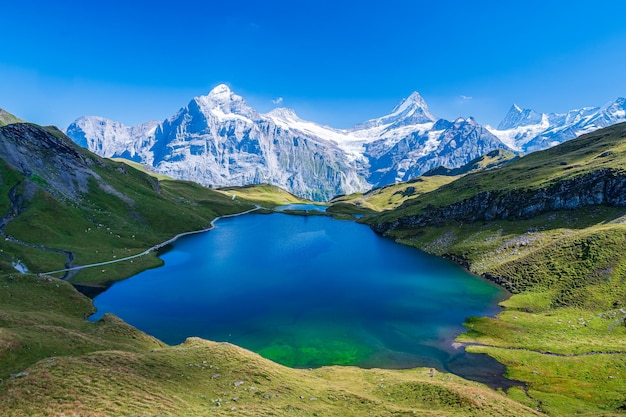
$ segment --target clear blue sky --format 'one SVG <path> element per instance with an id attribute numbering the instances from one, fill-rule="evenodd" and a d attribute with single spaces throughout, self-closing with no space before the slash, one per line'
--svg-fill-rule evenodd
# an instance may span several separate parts
<path id="1" fill-rule="evenodd" d="M 397 102 L 415 90 L 421 93 L 437 117 L 472 116 L 484 124 L 498 124 L 512 103 L 545 112 L 600 105 L 626 94 L 626 2 L 616 0 L 572 1 L 529 0 L 525 1 L 349 1 L 203 1 L 141 2 L 129 0 L 87 1 L 11 1 L 1 6 L 0 107 L 30 121 L 64 127 L 81 115 L 100 115 L 129 124 L 169 117 L 196 95 L 203 95 L 219 83 L 226 83 L 262 113 L 276 106 L 271 101 L 282 97 L 282 106 L 293 108 L 303 118 L 341 128 L 388 113 Z"/>

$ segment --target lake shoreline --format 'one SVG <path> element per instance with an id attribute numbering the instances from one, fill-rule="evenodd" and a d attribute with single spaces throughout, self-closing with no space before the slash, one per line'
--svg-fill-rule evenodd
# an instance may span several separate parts
<path id="1" fill-rule="evenodd" d="M 463 332 L 462 324 L 468 315 L 484 315 L 493 316 L 501 310 L 498 304 L 502 298 L 509 295 L 502 288 L 474 274 L 469 274 L 457 264 L 422 251 L 414 252 L 415 248 L 382 238 L 374 233 L 365 225 L 354 222 L 342 222 L 330 217 L 310 216 L 307 221 L 295 220 L 301 216 L 268 216 L 268 220 L 257 220 L 261 217 L 253 216 L 239 224 L 240 220 L 230 222 L 219 229 L 223 232 L 216 235 L 208 234 L 204 237 L 190 237 L 191 241 L 181 241 L 182 247 L 178 243 L 164 254 L 173 258 L 164 260 L 171 268 L 184 268 L 188 275 L 194 274 L 192 265 L 186 263 L 193 248 L 201 248 L 202 258 L 206 258 L 207 266 L 217 264 L 209 259 L 216 251 L 210 248 L 217 244 L 216 248 L 239 248 L 235 251 L 228 250 L 221 255 L 217 255 L 221 264 L 224 253 L 235 252 L 245 257 L 230 266 L 225 266 L 229 272 L 201 270 L 203 275 L 210 280 L 201 277 L 201 282 L 185 281 L 185 286 L 196 288 L 195 292 L 201 292 L 204 285 L 202 279 L 211 287 L 211 292 L 204 295 L 203 304 L 211 304 L 211 308 L 221 311 L 229 307 L 222 306 L 223 300 L 237 300 L 241 304 L 237 311 L 230 311 L 235 317 L 240 314 L 241 318 L 234 317 L 235 322 L 243 323 L 248 322 L 248 330 L 266 327 L 271 324 L 273 329 L 285 328 L 281 320 L 276 321 L 276 316 L 266 318 L 260 317 L 250 322 L 250 317 L 257 317 L 254 311 L 246 311 L 247 305 L 250 301 L 247 294 L 270 301 L 276 294 L 274 290 L 266 294 L 250 288 L 255 282 L 241 283 L 238 291 L 224 292 L 229 284 L 214 280 L 220 275 L 254 276 L 253 281 L 261 282 L 266 286 L 278 285 L 279 292 L 285 291 L 284 284 L 274 283 L 272 276 L 264 277 L 269 270 L 271 276 L 276 273 L 276 266 L 283 266 L 283 261 L 272 260 L 271 256 L 264 255 L 252 256 L 246 247 L 249 240 L 254 240 L 263 235 L 269 235 L 261 242 L 251 243 L 254 253 L 271 246 L 277 247 L 286 246 L 289 250 L 288 258 L 296 259 L 332 256 L 334 266 L 328 271 L 337 271 L 337 265 L 341 265 L 342 270 L 349 273 L 348 277 L 339 272 L 347 280 L 334 278 L 327 282 L 318 282 L 321 278 L 322 270 L 315 272 L 315 278 L 301 278 L 306 282 L 314 283 L 314 286 L 324 288 L 325 297 L 330 296 L 329 305 L 335 305 L 336 296 L 343 293 L 349 294 L 348 304 L 357 299 L 367 300 L 368 308 L 355 307 L 350 311 L 335 313 L 347 320 L 340 320 L 335 324 L 344 326 L 339 322 L 353 320 L 348 318 L 355 315 L 362 325 L 366 339 L 336 339 L 338 344 L 347 343 L 346 347 L 350 348 L 350 343 L 362 343 L 371 340 L 381 344 L 381 355 L 377 355 L 382 361 L 372 358 L 359 366 L 360 360 L 352 364 L 356 366 L 390 369 L 398 368 L 407 369 L 426 366 L 446 371 L 446 362 L 460 355 L 465 356 L 464 352 L 454 349 L 454 339 Z M 131 316 L 121 316 L 124 320 L 170 344 L 178 343 L 191 335 L 197 336 L 208 340 L 227 341 L 233 340 L 230 336 L 231 330 L 233 339 L 241 336 L 231 328 L 226 331 L 199 332 L 186 324 L 181 328 L 180 323 L 185 323 L 182 312 L 177 311 L 178 307 L 173 307 L 172 312 L 168 312 L 168 317 L 174 312 L 181 317 L 172 316 L 171 321 L 179 323 L 174 333 L 162 328 L 163 324 L 157 321 L 150 325 L 141 323 L 148 323 L 149 319 L 142 318 L 138 311 Z M 406 308 L 416 309 L 412 314 L 414 318 L 436 315 L 443 319 L 431 324 L 430 320 L 426 320 L 427 326 L 437 327 L 442 325 L 451 330 L 450 326 L 454 326 L 454 332 L 437 341 L 429 341 L 438 330 L 429 330 L 423 326 L 421 319 L 405 321 L 400 321 L 391 328 L 379 324 L 380 314 L 391 316 L 395 316 L 396 306 L 401 311 Z M 310 340 L 315 338 L 320 328 L 315 327 L 310 330 L 296 330 L 296 334 L 307 334 L 308 341 L 297 342 L 293 347 L 293 352 L 302 352 L 308 349 L 322 349 L 326 342 L 316 345 L 310 345 Z M 128 292 L 116 285 L 116 295 L 109 294 L 105 302 L 103 298 L 95 301 L 100 313 L 111 312 L 119 315 L 113 307 L 108 307 L 120 302 L 120 297 L 126 297 L 119 291 Z M 142 292 L 139 288 L 149 282 L 151 286 L 160 281 L 159 275 L 172 276 L 172 270 L 152 273 L 144 278 L 139 278 L 139 283 L 129 285 L 133 286 L 133 303 L 137 302 L 135 295 Z M 341 363 L 340 359 L 323 356 L 331 353 L 314 354 L 313 362 L 304 366 L 293 362 L 293 366 L 317 367 Z M 308 287 L 300 289 L 287 289 L 283 299 L 287 300 L 297 293 L 299 297 L 313 289 Z M 309 306 L 305 311 L 317 323 L 327 320 L 327 315 L 316 315 L 316 307 Z M 259 344 L 245 338 L 236 344 L 248 349 Z M 404 282 L 411 294 L 416 290 L 415 295 L 407 295 L 395 283 Z M 217 312 L 195 311 L 196 316 L 209 317 L 214 316 Z M 302 223 L 311 225 L 314 229 L 292 229 L 293 225 Z M 390 265 L 403 268 L 397 278 L 393 278 L 395 273 L 388 269 Z M 374 285 L 371 290 L 364 289 L 359 285 L 352 287 L 354 279 L 363 284 Z M 217 242 L 211 246 L 201 247 L 199 242 L 203 242 L 207 239 Z M 487 366 L 492 372 L 501 374 L 503 370 L 500 363 L 497 368 Z M 170 288 L 166 293 L 180 295 L 184 290 Z M 342 251 L 337 251 L 340 247 L 349 248 L 350 256 Z M 248 272 L 242 272 L 241 267 L 250 266 L 254 269 Z M 483 296 L 490 298 L 489 304 L 481 304 Z M 299 275 L 308 268 L 298 264 Z M 237 239 L 234 234 L 234 229 L 242 230 Z M 384 363 L 386 355 L 391 355 L 387 367 Z M 220 295 L 215 297 L 209 295 L 219 289 Z M 275 228 L 283 226 L 287 228 L 281 232 Z M 279 357 L 267 357 L 282 363 Z M 280 346 L 271 341 L 266 346 Z M 143 307 L 143 315 L 151 307 Z M 366 269 L 362 272 L 355 272 L 361 267 Z M 440 314 L 436 312 L 441 308 L 446 309 Z M 224 241 L 218 236 L 225 233 Z M 390 288 L 386 289 L 386 282 L 390 282 Z M 164 243 L 161 247 L 167 246 L 172 241 Z M 450 288 L 458 288 L 450 294 Z M 461 299 L 457 299 L 459 290 L 461 293 Z M 303 308 L 298 300 L 299 311 Z M 337 354 L 345 349 L 336 349 Z M 97 314 L 91 320 L 98 320 Z M 423 253 L 424 259 L 420 257 L 419 252 Z M 369 318 L 373 314 L 379 318 Z M 290 323 L 287 327 L 295 328 L 301 325 L 292 327 Z M 189 261 L 195 265 L 198 261 Z M 369 235 L 373 239 L 365 239 Z M 289 315 L 281 317 L 297 317 Z M 393 358 L 399 353 L 399 358 Z M 362 242 L 355 246 L 355 242 Z M 395 281 L 401 277 L 402 281 Z M 127 284 L 120 284 L 122 288 Z M 466 279 L 471 275 L 471 280 Z M 242 294 L 241 288 L 245 289 Z"/>
<path id="2" fill-rule="evenodd" d="M 230 214 L 226 215 L 218 216 L 212 220 L 207 228 L 180 233 L 165 241 L 154 245 L 151 247 L 137 254 L 126 257 L 84 265 L 78 265 L 74 267 L 47 272 L 42 272 L 38 275 L 50 275 L 65 272 L 73 272 L 88 268 L 101 266 L 132 260 L 147 255 L 153 252 L 157 252 L 166 246 L 171 244 L 179 239 L 183 237 L 207 232 L 215 228 L 215 222 L 221 219 L 240 216 L 264 209 L 264 208 L 256 204 L 256 207 L 243 212 Z M 87 284 L 76 284 L 85 287 L 96 287 L 107 288 L 111 285 L 95 285 L 91 286 Z M 137 272 L 140 273 L 146 270 L 144 270 Z"/>

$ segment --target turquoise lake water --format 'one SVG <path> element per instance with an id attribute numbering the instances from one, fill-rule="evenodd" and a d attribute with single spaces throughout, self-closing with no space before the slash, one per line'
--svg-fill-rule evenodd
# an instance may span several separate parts
<path id="1" fill-rule="evenodd" d="M 496 285 L 469 274 L 453 263 L 395 243 L 375 234 L 365 225 L 318 216 L 262 215 L 254 214 L 219 220 L 212 231 L 178 239 L 161 257 L 166 265 L 142 273 L 114 285 L 93 299 L 98 312 L 90 319 L 97 320 L 106 312 L 112 312 L 134 326 L 170 344 L 179 344 L 192 335 L 216 341 L 227 341 L 259 353 L 263 356 L 292 367 L 314 367 L 333 364 L 356 365 L 366 367 L 399 368 L 426 366 L 442 369 L 480 367 L 483 371 L 499 364 L 480 360 L 477 365 L 471 365 L 472 356 L 451 347 L 452 339 L 463 330 L 462 324 L 467 316 L 492 315 L 498 311 L 497 303 L 506 297 L 506 292 Z"/>

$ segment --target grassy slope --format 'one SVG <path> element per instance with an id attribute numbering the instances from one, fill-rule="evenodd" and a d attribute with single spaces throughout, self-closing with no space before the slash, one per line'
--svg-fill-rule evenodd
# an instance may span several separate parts
<path id="1" fill-rule="evenodd" d="M 217 190 L 232 198 L 232 196 L 236 196 L 234 200 L 243 199 L 246 201 L 253 202 L 264 207 L 269 208 L 282 205 L 305 203 L 311 203 L 310 201 L 302 199 L 278 187 L 267 184 L 261 184 L 257 185 L 253 185 L 237 187 L 224 187 Z"/>
<path id="2" fill-rule="evenodd" d="M 420 213 L 427 206 L 442 207 L 468 198 L 479 192 L 492 191 L 504 192 L 523 189 L 534 190 L 593 171 L 607 168 L 621 170 L 626 166 L 626 143 L 624 139 L 626 123 L 622 123 L 598 131 L 541 152 L 532 153 L 498 169 L 471 173 L 431 193 L 425 198 L 410 199 L 401 208 L 381 217 L 380 222 L 388 222 L 400 217 L 404 217 Z"/>
<path id="3" fill-rule="evenodd" d="M 0 283 L 0 353 L 0 413 L 4 415 L 57 415 L 61 413 L 87 415 L 183 415 L 230 414 L 236 410 L 248 415 L 459 415 L 535 415 L 534 411 L 480 386 L 443 373 L 429 378 L 427 370 L 385 371 L 335 367 L 309 371 L 284 368 L 233 346 L 193 339 L 178 347 L 168 348 L 110 316 L 97 324 L 83 321 L 92 309 L 90 302 L 64 282 L 25 275 L 4 275 Z M 24 214 L 27 220 L 16 219 L 13 231 L 54 244 L 71 241 L 86 260 L 96 244 L 101 249 L 128 253 L 117 241 L 128 244 L 140 237 L 142 245 L 204 223 L 215 215 L 240 210 L 229 197 L 186 183 L 162 181 L 161 201 L 153 200 L 155 180 L 128 168 L 125 175 L 135 178 L 128 184 L 115 174 L 120 166 L 107 162 L 100 173 L 137 203 L 132 207 L 93 186 L 87 207 L 63 206 L 43 193 Z M 579 362 L 558 368 L 568 360 L 531 351 L 510 351 L 505 343 L 518 343 L 510 329 L 532 329 L 539 336 L 549 324 L 582 318 L 588 326 L 577 334 L 580 341 L 567 348 L 579 353 L 602 334 L 608 334 L 597 346 L 606 346 L 613 335 L 617 346 L 624 335 L 608 309 L 603 320 L 593 321 L 595 311 L 577 318 L 580 308 L 559 308 L 556 314 L 541 296 L 525 292 L 508 301 L 513 303 L 497 322 L 477 318 L 468 324 L 473 331 L 466 337 L 494 347 L 480 347 L 510 365 L 510 374 L 531 382 L 530 392 L 551 414 L 564 415 L 572 411 L 612 415 L 620 403 L 622 374 L 606 375 L 596 371 L 624 369 L 617 355 L 574 357 Z M 527 247 L 514 241 L 536 225 L 512 223 L 509 231 L 503 222 L 502 229 L 480 230 L 481 225 L 468 225 L 469 229 L 431 230 L 417 236 L 404 233 L 405 242 L 419 246 L 432 243 L 432 252 L 486 255 L 500 242 L 508 251 Z M 22 248 L 31 261 L 55 263 L 55 255 Z M 16 248 L 4 242 L 0 265 L 7 269 Z M 264 197 L 265 190 L 245 190 L 261 201 L 283 204 L 284 197 Z M 4 170 L 0 186 L 4 196 L 12 177 L 20 181 L 19 174 Z M 538 404 L 519 390 L 509 395 L 533 407 Z M 594 227 L 585 215 L 574 232 Z M 129 271 L 107 269 L 104 273 L 111 280 Z M 619 219 L 619 213 L 597 213 L 598 220 Z M 125 234 L 138 225 L 144 228 L 132 241 Z M 6 377 L 23 369 L 29 374 L 22 377 Z M 481 250 L 471 251 L 472 242 L 483 244 Z M 562 337 L 570 335 L 570 328 L 558 329 Z M 91 236 L 84 221 L 96 226 Z M 529 307 L 547 309 L 542 312 L 527 312 Z M 8 208 L 6 200 L 0 199 L 0 208 Z M 558 239 L 558 232 L 545 238 Z M 29 229 L 45 228 L 39 234 Z M 559 222 L 545 218 L 539 222 Z"/>
<path id="4" fill-rule="evenodd" d="M 388 416 L 414 415 L 495 416 L 529 416 L 538 414 L 500 394 L 448 374 L 438 374 L 431 378 L 426 369 L 403 371 L 365 370 L 354 368 L 331 367 L 312 370 L 295 370 L 278 365 L 232 345 L 192 338 L 179 346 L 140 353 L 124 352 L 101 352 L 75 357 L 51 358 L 30 369 L 29 376 L 8 381 L 3 388 L 5 395 L 0 401 L 0 412 L 6 416 L 39 415 L 88 415 L 92 416 L 133 415 L 193 416 L 226 415 L 266 416 L 270 415 L 325 416 L 367 415 Z M 37 402 L 30 401 L 34 393 L 43 394 Z"/>
<path id="5" fill-rule="evenodd" d="M 0 109 L 0 126 L 3 126 L 14 123 L 22 123 L 23 121 L 12 114 L 2 109 Z"/>
<path id="6" fill-rule="evenodd" d="M 110 158 L 114 161 L 124 163 L 136 169 L 152 176 L 160 180 L 174 180 L 173 178 L 166 175 L 160 174 L 154 171 L 154 168 L 148 166 L 140 163 L 123 158 Z"/>
<path id="7" fill-rule="evenodd" d="M 428 177 L 421 176 L 407 182 L 389 185 L 384 187 L 374 189 L 366 193 L 359 193 L 336 197 L 330 203 L 332 204 L 328 211 L 332 213 L 345 211 L 350 213 L 354 212 L 358 213 L 377 212 L 396 208 L 408 200 L 413 199 L 430 192 L 457 179 L 458 176 L 433 175 Z"/>
<path id="8" fill-rule="evenodd" d="M 471 318 L 466 325 L 470 331 L 459 338 L 470 345 L 467 350 L 488 353 L 507 365 L 509 377 L 527 382 L 531 396 L 541 402 L 541 409 L 551 415 L 616 415 L 626 410 L 626 240 L 626 208 L 596 206 L 573 211 L 547 213 L 528 220 L 504 220 L 470 223 L 449 222 L 445 225 L 392 231 L 390 235 L 401 242 L 438 255 L 462 259 L 471 271 L 504 280 L 519 292 L 503 303 L 507 309 L 496 318 Z M 405 216 L 418 214 L 429 204 L 443 206 L 463 199 L 484 190 L 524 188 L 535 189 L 572 176 L 603 168 L 623 169 L 626 164 L 626 125 L 606 129 L 546 151 L 529 155 L 498 170 L 469 175 L 420 198 L 410 201 L 397 210 L 380 216 L 376 221 L 390 221 Z M 527 400 L 526 394 L 514 388 L 509 394 L 523 402 Z"/>
<path id="9" fill-rule="evenodd" d="M 79 293 L 67 282 L 48 277 L 16 274 L 2 274 L 0 278 L 0 365 L 0 379 L 6 379 L 11 374 L 20 372 L 40 359 L 52 356 L 73 355 L 102 350 L 119 349 L 136 352 L 163 347 L 164 344 L 140 332 L 113 316 L 108 315 L 98 323 L 90 323 L 84 320 L 95 311 L 90 300 Z"/>

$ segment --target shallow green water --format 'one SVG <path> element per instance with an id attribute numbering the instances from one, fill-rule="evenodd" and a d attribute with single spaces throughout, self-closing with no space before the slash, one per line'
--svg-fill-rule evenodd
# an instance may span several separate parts
<path id="1" fill-rule="evenodd" d="M 232 342 L 283 364 L 296 367 L 311 367 L 336 364 L 391 368 L 428 366 L 444 369 L 465 354 L 451 347 L 452 338 L 463 330 L 462 324 L 466 317 L 473 315 L 491 315 L 497 312 L 497 303 L 507 294 L 494 284 L 468 274 L 457 265 L 379 237 L 364 225 L 317 216 L 309 217 L 273 214 L 269 215 L 250 215 L 220 220 L 213 231 L 180 239 L 162 256 L 166 266 L 143 272 L 129 279 L 117 283 L 94 299 L 98 312 L 91 319 L 96 320 L 106 312 L 113 312 L 131 324 L 171 344 L 178 344 L 189 336 L 199 336 L 211 340 Z"/>

